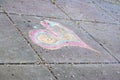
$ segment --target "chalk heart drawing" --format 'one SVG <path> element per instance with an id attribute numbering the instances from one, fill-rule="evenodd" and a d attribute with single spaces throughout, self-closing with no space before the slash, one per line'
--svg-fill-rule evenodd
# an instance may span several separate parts
<path id="1" fill-rule="evenodd" d="M 30 31 L 29 32 L 29 36 L 32 41 L 39 46 L 46 49 L 53 50 L 61 48 L 64 46 L 77 46 L 79 47 L 88 49 L 96 52 L 99 53 L 98 51 L 94 49 L 89 46 L 84 42 L 71 30 L 65 27 L 61 24 L 56 22 L 45 20 L 40 22 L 42 26 L 43 26 L 47 29 L 34 29 Z"/>

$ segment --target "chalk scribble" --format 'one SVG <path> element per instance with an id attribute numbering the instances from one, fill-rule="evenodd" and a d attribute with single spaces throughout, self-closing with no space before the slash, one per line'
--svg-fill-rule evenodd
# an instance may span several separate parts
<path id="1" fill-rule="evenodd" d="M 47 49 L 53 50 L 58 49 L 64 46 L 77 46 L 79 47 L 88 49 L 94 51 L 98 53 L 98 51 L 94 49 L 89 46 L 84 42 L 71 30 L 65 27 L 61 24 L 56 22 L 45 20 L 40 22 L 42 26 L 43 26 L 47 29 L 36 29 L 32 30 L 29 32 L 29 36 L 33 42 L 39 46 L 44 48 Z"/>

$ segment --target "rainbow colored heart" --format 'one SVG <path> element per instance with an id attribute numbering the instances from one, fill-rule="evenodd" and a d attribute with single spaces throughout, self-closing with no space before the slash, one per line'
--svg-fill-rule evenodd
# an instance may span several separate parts
<path id="1" fill-rule="evenodd" d="M 39 46 L 43 48 L 53 50 L 61 48 L 64 46 L 77 46 L 79 47 L 88 49 L 94 51 L 98 53 L 98 51 L 94 49 L 89 46 L 84 42 L 71 30 L 56 22 L 45 20 L 40 22 L 42 26 L 43 26 L 47 29 L 36 29 L 29 31 L 29 36 L 32 41 Z"/>

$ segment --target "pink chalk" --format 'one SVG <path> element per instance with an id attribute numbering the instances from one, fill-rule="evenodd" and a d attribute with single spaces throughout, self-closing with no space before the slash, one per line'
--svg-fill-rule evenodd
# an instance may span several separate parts
<path id="1" fill-rule="evenodd" d="M 39 29 L 35 30 L 37 29 L 32 30 L 29 32 L 29 36 L 32 41 L 39 46 L 44 48 L 47 49 L 53 50 L 61 48 L 64 46 L 77 46 L 79 47 L 88 49 L 96 52 L 99 53 L 98 51 L 94 49 L 89 46 L 84 42 L 71 30 L 56 22 L 45 20 L 43 21 L 41 21 L 41 25 L 45 27 L 47 29 L 42 30 L 44 29 Z"/>

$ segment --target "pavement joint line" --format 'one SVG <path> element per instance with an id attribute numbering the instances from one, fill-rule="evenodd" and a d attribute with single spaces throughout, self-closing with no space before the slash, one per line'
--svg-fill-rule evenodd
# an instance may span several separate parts
<path id="1" fill-rule="evenodd" d="M 0 65 L 34 65 L 36 63 L 0 63 Z"/>
<path id="2" fill-rule="evenodd" d="M 39 17 L 43 18 L 56 19 L 66 20 L 70 20 L 71 19 L 63 18 L 59 18 L 55 17 L 45 16 L 33 15 L 22 14 L 14 13 L 9 13 L 7 14 L 13 15 L 26 16 L 28 16 Z M 119 23 L 114 23 L 106 22 L 98 21 L 86 20 L 80 20 L 72 19 L 75 21 L 87 22 L 96 23 L 103 24 L 107 24 L 120 25 Z M 4 14 L 4 12 L 0 12 L 0 13 Z"/>
<path id="3" fill-rule="evenodd" d="M 101 7 L 97 4 L 96 5 L 96 1 L 95 0 L 91 2 L 94 3 L 96 7 L 100 8 L 100 9 L 106 13 L 112 18 L 120 23 L 120 21 L 113 16 L 107 11 Z"/>
<path id="4" fill-rule="evenodd" d="M 6 14 L 4 12 L 0 12 L 0 14 Z"/>
<path id="5" fill-rule="evenodd" d="M 105 24 L 109 24 L 116 25 L 120 25 L 119 23 L 114 23 L 106 22 L 98 21 L 86 20 L 75 20 L 76 19 L 72 20 L 75 21 L 88 22 L 94 23 Z"/>
<path id="6" fill-rule="evenodd" d="M 51 63 L 48 64 L 72 64 L 74 65 L 79 64 L 120 64 L 119 62 L 60 62 L 56 63 L 55 62 Z"/>
<path id="7" fill-rule="evenodd" d="M 47 67 L 47 68 L 56 80 L 58 80 L 57 76 L 55 74 L 52 70 L 51 68 L 53 68 L 49 65 L 47 65 L 47 62 L 41 57 L 42 56 L 38 54 L 38 53 L 32 45 L 27 39 L 22 32 L 17 26 L 18 25 L 14 23 L 14 22 L 6 11 L 3 9 L 4 12 L 9 19 L 17 30 L 25 40 L 27 43 L 28 44 L 29 44 L 32 49 L 43 63 L 44 63 L 44 66 Z"/>
<path id="8" fill-rule="evenodd" d="M 45 64 L 47 63 L 42 63 L 42 62 L 38 64 L 39 63 L 34 62 L 36 63 L 29 63 L 31 62 L 27 63 L 21 63 L 23 62 L 19 63 L 0 63 L 0 65 L 52 65 L 50 64 L 57 65 L 63 65 L 61 64 L 66 65 L 78 65 L 82 64 L 80 65 L 85 64 L 87 65 L 92 64 L 97 64 L 95 65 L 100 64 L 120 64 L 120 62 L 63 62 L 63 63 L 61 62 L 57 63 L 54 62 L 52 63 L 53 62 L 49 63 Z"/>
<path id="9" fill-rule="evenodd" d="M 56 7 L 62 11 L 70 20 L 73 20 L 63 9 L 58 6 L 59 5 L 55 3 Z"/>
<path id="10" fill-rule="evenodd" d="M 61 19 L 70 20 L 66 18 L 61 18 L 49 16 L 47 16 L 35 15 L 29 14 L 31 15 L 25 14 L 13 13 L 9 13 L 7 14 L 14 15 L 24 16 L 28 16 L 39 17 L 46 18 L 57 19 Z"/>

